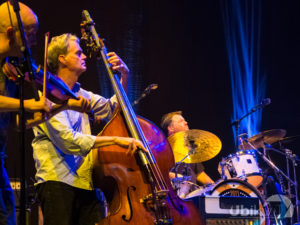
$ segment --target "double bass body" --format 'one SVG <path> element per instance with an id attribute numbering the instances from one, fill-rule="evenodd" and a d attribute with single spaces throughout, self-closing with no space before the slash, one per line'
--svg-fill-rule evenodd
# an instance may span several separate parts
<path id="1" fill-rule="evenodd" d="M 98 187 L 102 189 L 109 204 L 108 215 L 104 220 L 99 221 L 99 224 L 123 225 L 127 224 L 140 225 L 179 225 L 181 224 L 202 225 L 201 217 L 192 202 L 185 202 L 179 199 L 172 189 L 169 177 L 169 170 L 174 164 L 174 159 L 168 142 L 164 136 L 157 127 L 145 119 L 137 118 L 124 90 L 117 74 L 113 73 L 111 66 L 107 59 L 107 51 L 102 39 L 96 31 L 94 22 L 87 11 L 82 11 L 83 21 L 81 26 L 82 30 L 83 39 L 89 43 L 87 46 L 101 56 L 108 73 L 109 78 L 119 103 L 121 110 L 116 111 L 113 118 L 104 129 L 101 135 L 110 136 L 132 137 L 140 140 L 149 153 L 137 152 L 134 158 L 126 155 L 127 149 L 116 146 L 104 147 L 100 149 L 93 151 L 94 169 L 93 178 L 95 187 Z"/>
<path id="2" fill-rule="evenodd" d="M 116 146 L 103 147 L 93 151 L 94 166 L 93 179 L 95 187 L 102 188 L 108 203 L 108 213 L 107 217 L 99 222 L 99 224 L 108 224 L 117 225 L 134 224 L 151 225 L 155 224 L 155 218 L 154 214 L 155 206 L 145 200 L 146 196 L 152 196 L 151 186 L 146 180 L 134 156 L 126 155 L 127 149 L 114 145 Z M 169 213 L 173 225 L 185 224 L 198 225 L 203 224 L 201 217 L 197 209 L 191 201 L 184 201 L 177 197 L 176 193 L 173 191 L 168 174 L 170 169 L 174 166 L 174 162 L 173 153 L 166 138 L 156 126 L 147 120 L 138 116 L 138 121 L 147 140 L 149 146 L 168 188 L 168 192 L 166 198 L 165 206 Z M 122 113 L 118 111 L 104 129 L 100 135 L 119 136 L 128 137 L 129 133 L 125 124 Z M 156 223 L 160 225 L 165 223 Z"/>

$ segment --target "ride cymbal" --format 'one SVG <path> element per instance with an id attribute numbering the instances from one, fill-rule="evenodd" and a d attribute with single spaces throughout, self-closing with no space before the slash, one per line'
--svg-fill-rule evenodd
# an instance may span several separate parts
<path id="1" fill-rule="evenodd" d="M 193 129 L 193 130 L 184 131 L 178 132 L 168 137 L 168 140 L 173 150 L 174 155 L 175 159 L 175 162 L 179 162 L 186 156 L 190 153 L 190 155 L 182 162 L 189 163 L 197 163 L 206 161 L 216 156 L 220 152 L 222 145 L 221 141 L 217 136 L 210 132 L 202 130 Z"/>
<path id="2" fill-rule="evenodd" d="M 239 149 L 243 150 L 247 150 L 255 148 L 262 148 L 266 145 L 264 144 L 272 144 L 282 139 L 286 134 L 286 130 L 282 129 L 274 129 L 270 130 L 264 131 L 247 139 L 247 141 L 241 141 L 243 142 L 239 145 Z"/>
<path id="3" fill-rule="evenodd" d="M 291 136 L 282 138 L 276 142 L 280 143 L 290 143 L 296 141 L 298 139 L 300 139 L 300 135 L 294 135 L 296 136 Z"/>

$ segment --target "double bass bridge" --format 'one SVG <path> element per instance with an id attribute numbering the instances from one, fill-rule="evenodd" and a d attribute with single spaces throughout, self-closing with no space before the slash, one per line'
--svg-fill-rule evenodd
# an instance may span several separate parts
<path id="1" fill-rule="evenodd" d="M 156 191 L 146 196 L 142 199 L 140 201 L 143 205 L 147 211 L 151 212 L 155 218 L 154 223 L 156 225 L 171 225 L 173 224 L 173 220 L 172 220 L 170 215 L 170 211 L 167 206 L 167 198 L 169 191 L 167 190 L 162 190 L 160 191 Z"/>

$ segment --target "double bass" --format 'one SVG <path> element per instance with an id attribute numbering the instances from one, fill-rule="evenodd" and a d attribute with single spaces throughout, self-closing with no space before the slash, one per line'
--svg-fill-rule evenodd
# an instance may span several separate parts
<path id="1" fill-rule="evenodd" d="M 107 52 L 102 39 L 100 39 L 88 11 L 84 10 L 82 13 L 83 17 L 83 23 L 81 24 L 82 38 L 88 43 L 87 46 L 101 55 L 108 73 L 109 77 L 120 106 L 114 113 L 113 117 L 99 135 L 110 136 L 116 136 L 131 137 L 141 140 L 148 153 L 138 149 L 133 157 L 128 156 L 124 148 L 115 145 L 106 147 L 102 147 L 93 151 L 93 178 L 94 186 L 99 188 L 103 191 L 108 203 L 108 213 L 106 218 L 102 219 L 98 224 L 126 225 L 130 224 L 155 225 L 178 225 L 183 224 L 200 225 L 204 224 L 200 215 L 192 201 L 184 201 L 179 198 L 173 190 L 169 177 L 169 171 L 174 165 L 174 157 L 168 141 L 158 127 L 146 119 L 136 116 L 131 106 L 120 82 L 117 74 L 114 74 L 107 60 Z"/>

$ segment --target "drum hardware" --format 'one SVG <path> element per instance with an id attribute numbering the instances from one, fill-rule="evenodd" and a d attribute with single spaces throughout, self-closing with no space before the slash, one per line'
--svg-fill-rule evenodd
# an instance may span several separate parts
<path id="1" fill-rule="evenodd" d="M 172 148 L 174 154 L 175 162 L 196 163 L 203 162 L 213 158 L 220 152 L 222 145 L 221 141 L 217 136 L 210 132 L 202 130 L 192 129 L 194 130 L 190 130 L 178 132 L 168 137 L 168 140 Z M 195 152 L 190 153 L 191 149 Z"/>
<path id="2" fill-rule="evenodd" d="M 201 186 L 195 190 L 187 194 L 183 199 L 189 199 L 200 196 L 209 196 L 211 192 L 215 185 L 216 184 L 210 184 L 206 185 L 201 187 Z"/>
<path id="3" fill-rule="evenodd" d="M 235 143 L 236 145 L 236 149 L 238 152 L 239 142 L 239 132 L 240 124 L 242 120 L 258 110 L 263 108 L 271 103 L 271 99 L 269 98 L 265 98 L 267 99 L 263 99 L 261 103 L 251 108 L 251 110 L 241 117 L 242 118 L 237 119 L 231 123 L 231 126 L 234 126 L 235 130 L 235 135 L 236 139 Z"/>
<path id="4" fill-rule="evenodd" d="M 220 152 L 222 145 L 220 139 L 215 135 L 207 131 L 199 130 L 189 130 L 185 131 L 178 132 L 168 137 L 168 140 L 171 146 L 173 151 L 176 164 L 174 168 L 175 177 L 172 181 L 174 189 L 177 190 L 178 196 L 183 199 L 188 195 L 191 190 L 195 189 L 197 190 L 201 188 L 199 186 L 187 180 L 187 176 L 184 178 L 178 177 L 178 171 L 179 165 L 187 163 L 198 163 L 206 161 L 216 156 Z"/>
<path id="5" fill-rule="evenodd" d="M 185 163 L 183 162 L 184 160 L 195 152 L 194 148 L 190 148 L 190 150 L 186 156 L 178 162 L 177 161 L 174 167 L 175 174 L 175 178 L 173 178 L 171 179 L 173 186 L 173 187 L 177 192 L 178 196 L 183 199 L 185 198 L 186 194 L 190 191 L 192 182 L 187 183 L 189 182 L 187 181 L 191 181 L 191 176 L 184 176 L 178 177 L 178 171 L 179 165 L 184 164 L 185 170 L 187 170 L 187 167 Z M 199 185 L 194 184 L 197 186 Z"/>
<path id="6" fill-rule="evenodd" d="M 300 206 L 298 194 L 298 184 L 297 180 L 296 171 L 297 161 L 300 161 L 297 155 L 293 154 L 291 150 L 287 149 L 283 149 L 285 150 L 285 153 L 281 152 L 281 154 L 285 155 L 287 164 L 287 175 L 274 164 L 271 160 L 266 157 L 266 154 L 261 153 L 258 149 L 257 150 L 253 144 L 252 146 L 252 143 L 245 140 L 258 154 L 274 171 L 280 175 L 285 178 L 288 184 L 288 195 L 290 199 L 294 197 L 295 198 L 296 218 L 298 224 L 300 221 L 300 212 L 299 208 Z M 289 161 L 293 162 L 292 163 L 294 177 L 293 181 L 290 177 Z M 264 145 L 264 151 L 265 153 L 267 149 L 272 150 L 276 150 L 276 152 L 280 152 L 279 150 L 271 148 L 266 148 Z M 295 195 L 293 197 L 292 194 L 292 186 L 294 187 L 294 191 Z M 293 218 L 291 218 L 291 223 L 293 223 Z"/>
<path id="7" fill-rule="evenodd" d="M 300 135 L 296 135 L 294 136 L 285 137 L 281 139 L 277 142 L 276 141 L 273 145 L 272 143 L 272 146 L 276 144 L 277 144 L 280 146 L 280 150 L 282 145 L 282 144 L 294 142 L 292 141 L 295 141 L 295 139 L 299 139 L 300 137 Z"/>
<path id="8" fill-rule="evenodd" d="M 300 223 L 300 213 L 299 209 L 300 205 L 298 193 L 298 185 L 296 173 L 297 161 L 300 162 L 300 161 L 297 155 L 293 154 L 291 150 L 289 149 L 285 149 L 285 153 L 287 165 L 287 176 L 290 177 L 290 168 L 289 161 L 291 161 L 293 169 L 294 178 L 293 182 L 290 182 L 288 179 L 288 191 L 290 199 L 293 197 L 296 199 L 295 200 L 296 204 L 296 213 L 297 223 Z M 293 196 L 292 197 L 291 189 L 292 191 L 292 184 L 294 187 L 294 196 Z"/>
<path id="9" fill-rule="evenodd" d="M 186 181 L 190 181 L 191 180 L 191 176 L 184 176 L 180 177 L 176 177 L 171 179 L 172 183 L 174 183 L 174 184 Z"/>
<path id="10" fill-rule="evenodd" d="M 172 182 L 175 189 L 178 189 L 179 188 L 179 184 L 185 181 L 189 181 L 191 180 L 191 176 L 186 176 L 178 177 L 178 171 L 179 165 L 181 165 L 186 158 L 193 154 L 194 154 L 195 150 L 192 148 L 191 148 L 187 155 L 184 158 L 177 162 L 176 163 L 174 167 L 175 174 L 175 178 L 172 179 Z"/>
<path id="11" fill-rule="evenodd" d="M 227 180 L 227 177 L 225 173 L 225 167 L 227 164 L 227 162 L 226 162 L 224 157 L 222 157 L 222 161 L 220 162 L 221 172 L 221 179 L 226 180 Z"/>
<path id="12" fill-rule="evenodd" d="M 269 144 L 270 145 L 282 139 L 286 134 L 286 130 L 282 129 L 271 129 L 273 130 L 269 130 L 261 132 L 258 134 L 247 139 L 243 138 L 241 140 L 241 144 L 237 147 L 241 150 L 248 150 L 253 149 L 254 146 L 256 149 L 261 148 L 265 148 L 265 144 Z"/>

